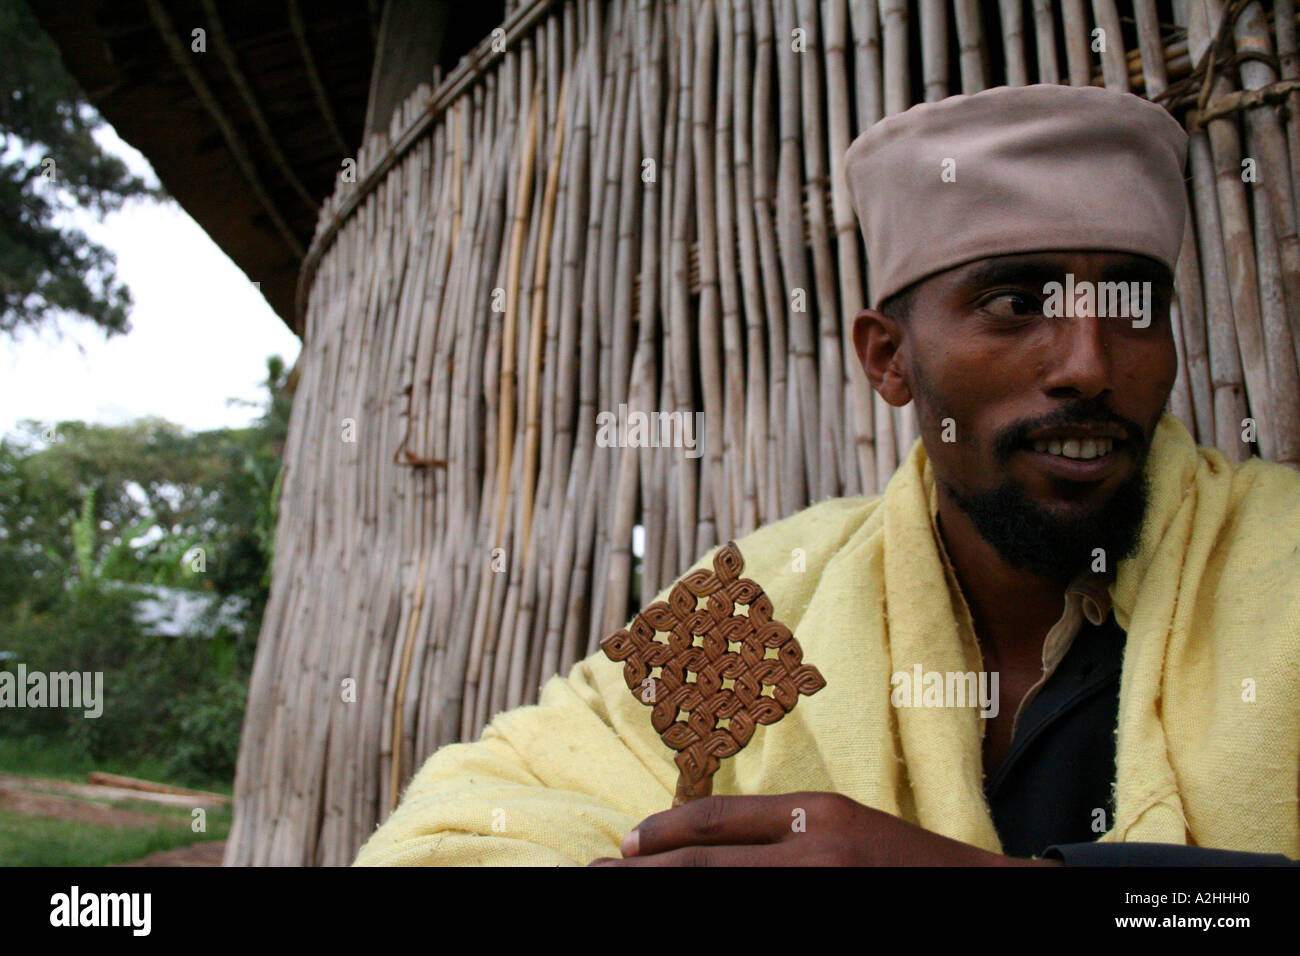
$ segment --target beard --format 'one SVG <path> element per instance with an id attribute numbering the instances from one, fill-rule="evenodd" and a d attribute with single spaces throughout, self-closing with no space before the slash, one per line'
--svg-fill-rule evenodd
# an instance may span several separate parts
<path id="1" fill-rule="evenodd" d="M 1059 409 L 1053 420 L 1022 424 L 994 441 L 994 455 L 1003 462 L 1022 445 L 1031 427 L 1104 421 L 1120 425 L 1128 434 L 1130 446 L 1138 456 L 1135 468 L 1107 501 L 1093 507 L 1078 507 L 1068 510 L 1046 508 L 1028 494 L 1021 482 L 1012 477 L 988 491 L 964 493 L 936 475 L 937 481 L 1006 564 L 1064 586 L 1096 559 L 1095 549 L 1101 548 L 1107 572 L 1137 551 L 1150 494 L 1146 465 L 1150 450 L 1146 434 L 1136 424 L 1119 418 L 1098 404 L 1079 401 Z M 948 407 L 919 363 L 912 362 L 910 379 L 917 394 L 918 413 L 935 417 L 933 410 Z"/>
<path id="2" fill-rule="evenodd" d="M 1096 559 L 1095 549 L 1102 548 L 1107 572 L 1136 551 L 1149 498 L 1149 483 L 1143 461 L 1102 505 L 1081 511 L 1063 512 L 1046 508 L 1025 493 L 1022 484 L 1013 478 L 988 491 L 966 494 L 943 482 L 944 488 L 1005 563 L 1046 580 L 1066 584 Z"/>

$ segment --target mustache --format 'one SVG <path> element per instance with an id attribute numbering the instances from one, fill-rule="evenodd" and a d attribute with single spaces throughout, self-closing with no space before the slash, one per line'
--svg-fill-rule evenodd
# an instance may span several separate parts
<path id="1" fill-rule="evenodd" d="M 1072 426 L 1116 426 L 1125 432 L 1127 444 L 1141 453 L 1146 443 L 1146 434 L 1138 424 L 1094 404 L 1078 403 L 1064 406 L 1051 415 L 1040 419 L 1021 423 L 1007 430 L 995 441 L 995 453 L 1003 459 L 1024 447 L 1029 442 L 1029 435 L 1042 429 Z"/>

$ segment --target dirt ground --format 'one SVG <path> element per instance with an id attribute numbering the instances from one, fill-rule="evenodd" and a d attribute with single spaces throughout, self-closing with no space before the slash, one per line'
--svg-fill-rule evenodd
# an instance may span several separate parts
<path id="1" fill-rule="evenodd" d="M 99 826 L 134 827 L 151 827 L 161 825 L 188 827 L 191 820 L 183 816 L 148 813 L 140 810 L 114 806 L 110 803 L 126 799 L 138 799 L 146 795 L 46 778 L 0 774 L 0 807 L 15 813 Z M 221 866 L 225 841 L 204 841 L 187 846 L 154 853 L 140 859 L 117 865 L 124 866 Z"/>
<path id="2" fill-rule="evenodd" d="M 206 841 L 186 846 L 157 852 L 136 860 L 114 865 L 124 867 L 151 867 L 155 866 L 166 867 L 216 867 L 221 865 L 226 841 Z"/>
<path id="3" fill-rule="evenodd" d="M 189 820 L 179 817 L 166 817 L 88 802 L 77 799 L 4 786 L 0 786 L 0 807 L 17 813 L 67 821 L 103 826 L 150 827 L 160 823 L 188 826 Z"/>

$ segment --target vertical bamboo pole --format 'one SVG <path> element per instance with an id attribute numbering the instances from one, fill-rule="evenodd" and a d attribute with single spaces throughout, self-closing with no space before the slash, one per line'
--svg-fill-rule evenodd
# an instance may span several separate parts
<path id="1" fill-rule="evenodd" d="M 745 499 L 746 421 L 745 377 L 749 367 L 742 333 L 740 267 L 736 260 L 737 209 L 735 187 L 735 163 L 741 157 L 734 153 L 737 135 L 731 114 L 742 105 L 737 89 L 735 58 L 736 37 L 731 3 L 718 4 L 718 81 L 714 91 L 714 182 L 701 184 L 712 193 L 718 239 L 719 304 L 722 323 L 723 422 L 723 463 L 727 477 L 722 486 L 722 499 L 715 485 L 714 509 L 719 528 L 729 528 L 728 538 L 743 535 L 753 527 L 754 514 L 746 514 Z"/>
<path id="2" fill-rule="evenodd" d="M 941 0 L 922 0 L 920 7 L 920 22 L 924 100 L 929 103 L 945 98 L 950 94 L 948 70 L 949 51 L 948 46 L 947 11 L 949 5 Z"/>
<path id="3" fill-rule="evenodd" d="M 1163 43 L 1161 37 L 1155 0 L 1135 0 L 1134 7 L 1145 89 L 1144 94 L 1147 98 L 1152 98 L 1163 92 L 1168 86 L 1168 82 Z"/>
<path id="4" fill-rule="evenodd" d="M 1006 68 L 1006 86 L 1020 86 L 1027 85 L 1029 72 L 1025 54 L 1024 35 L 1024 15 L 1021 0 L 999 0 L 999 7 Z"/>
<path id="5" fill-rule="evenodd" d="M 958 48 L 962 83 L 962 93 L 972 94 L 988 87 L 985 43 L 981 10 L 978 0 L 955 0 Z"/>
<path id="6" fill-rule="evenodd" d="M 832 210 L 834 220 L 841 304 L 840 331 L 846 344 L 843 350 L 843 371 L 849 400 L 846 404 L 845 494 L 871 493 L 868 476 L 874 477 L 874 428 L 869 383 L 852 347 L 852 329 L 858 310 L 867 305 L 859 251 L 858 226 L 851 204 L 843 166 L 844 155 L 854 136 L 851 117 L 851 102 L 845 53 L 848 41 L 848 11 L 845 1 L 830 2 L 827 22 L 827 95 L 829 111 Z"/>
<path id="7" fill-rule="evenodd" d="M 745 391 L 743 433 L 743 495 L 737 518 L 741 534 L 767 521 L 779 511 L 777 488 L 770 478 L 777 473 L 775 464 L 768 460 L 772 445 L 769 382 L 775 357 L 767 342 L 757 230 L 753 204 L 756 171 L 751 156 L 756 108 L 752 78 L 754 74 L 755 40 L 751 4 L 742 0 L 733 0 L 734 75 L 739 78 L 733 87 L 731 158 L 733 163 L 734 211 L 737 227 L 741 303 L 744 319 Z M 735 536 L 715 532 L 716 540 L 725 541 Z"/>
<path id="8" fill-rule="evenodd" d="M 830 233 L 827 223 L 829 176 L 825 152 L 827 140 L 823 119 L 825 109 L 822 99 L 821 29 L 815 0 L 798 0 L 799 23 L 805 28 L 807 48 L 799 60 L 802 65 L 801 104 L 804 169 L 809 241 L 812 248 L 813 274 L 818 320 L 819 429 L 816 433 L 820 452 L 818 499 L 839 495 L 843 486 L 841 452 L 846 440 L 841 415 L 844 404 L 840 317 Z"/>
<path id="9" fill-rule="evenodd" d="M 1239 438 L 1247 413 L 1245 387 L 1242 378 L 1242 367 L 1235 334 L 1236 321 L 1233 298 L 1229 290 L 1229 265 L 1223 241 L 1224 232 L 1215 182 L 1214 164 L 1207 131 L 1191 130 L 1189 142 L 1189 162 L 1192 172 L 1192 192 L 1208 316 L 1212 317 L 1208 336 L 1212 385 L 1214 390 L 1214 431 L 1217 447 L 1230 461 L 1239 462 L 1249 455 Z M 1189 11 L 1192 15 L 1188 25 L 1189 52 L 1194 62 L 1199 62 L 1209 48 L 1210 32 L 1204 21 L 1204 9 L 1198 5 Z"/>
<path id="10" fill-rule="evenodd" d="M 777 0 L 777 22 L 775 52 L 779 81 L 779 118 L 780 140 L 776 221 L 783 283 L 783 306 L 789 319 L 790 373 L 794 386 L 787 411 L 786 454 L 802 459 L 809 493 L 816 494 L 823 485 L 820 472 L 821 457 L 815 444 L 818 434 L 816 349 L 811 319 L 807 310 L 811 296 L 804 236 L 805 225 L 801 199 L 800 101 L 802 81 L 794 45 L 796 21 L 793 0 Z"/>
<path id="11" fill-rule="evenodd" d="M 851 3 L 849 7 L 850 23 L 854 42 L 856 122 L 856 132 L 861 132 L 884 116 L 886 83 L 882 63 L 881 24 L 899 16 L 892 6 L 888 11 L 877 6 L 875 0 L 863 4 Z M 872 420 L 872 455 L 875 470 L 863 475 L 864 491 L 869 494 L 881 493 L 898 462 L 893 410 L 873 388 L 870 393 Z M 863 305 L 871 304 L 868 292 Z"/>
<path id="12" fill-rule="evenodd" d="M 688 422 L 694 428 L 694 412 L 698 407 L 693 380 L 694 337 L 691 320 L 689 280 L 692 210 L 695 205 L 694 126 L 696 42 L 686 42 L 693 38 L 696 27 L 689 4 L 681 4 L 677 23 L 671 33 L 676 50 L 671 62 L 676 64 L 675 123 L 671 178 L 671 232 L 663 237 L 670 242 L 669 269 L 665 270 L 668 304 L 665 383 L 670 385 L 671 402 L 660 407 L 682 415 L 683 441 Z M 643 581 L 653 581 L 653 588 L 644 588 L 651 601 L 660 588 L 658 582 L 675 578 L 695 560 L 694 548 L 700 481 L 698 458 L 689 457 L 685 448 L 658 451 L 661 468 L 669 465 L 674 473 L 673 502 L 676 520 L 664 551 L 665 561 L 653 576 L 643 574 Z M 651 502 L 646 514 L 646 521 L 658 521 L 658 508 Z M 694 434 L 698 449 L 703 436 Z M 661 478 L 667 491 L 667 471 Z"/>
<path id="13" fill-rule="evenodd" d="M 1103 73 L 1105 88 L 1129 92 L 1128 70 L 1119 15 L 1113 0 L 1092 0 L 1093 15 L 1096 27 L 1093 33 L 1093 48 L 1101 47 L 1099 51 Z"/>
<path id="14" fill-rule="evenodd" d="M 779 40 L 772 0 L 761 0 L 756 9 L 755 26 L 755 90 L 753 124 L 754 191 L 753 206 L 758 235 L 760 262 L 763 279 L 764 307 L 771 359 L 772 398 L 768 448 L 769 480 L 779 487 L 779 515 L 794 513 L 805 499 L 806 479 L 802 454 L 792 454 L 786 435 L 791 409 L 797 407 L 798 396 L 791 378 L 791 345 L 787 319 L 789 304 L 782 277 L 777 238 L 777 219 L 775 195 L 777 178 L 773 137 L 779 134 L 778 119 L 771 114 L 772 84 Z M 721 512 L 722 503 L 715 501 L 715 509 Z"/>
<path id="15" fill-rule="evenodd" d="M 1092 78 L 1092 65 L 1090 51 L 1090 40 L 1084 8 L 1083 0 L 1061 0 L 1061 11 L 1067 57 L 1069 85 L 1076 86 L 1090 85 Z"/>
<path id="16" fill-rule="evenodd" d="M 1038 67 L 1038 83 L 1060 84 L 1060 73 L 1056 45 L 1056 32 L 1052 0 L 1032 0 L 1032 7 L 1035 29 L 1035 43 Z"/>

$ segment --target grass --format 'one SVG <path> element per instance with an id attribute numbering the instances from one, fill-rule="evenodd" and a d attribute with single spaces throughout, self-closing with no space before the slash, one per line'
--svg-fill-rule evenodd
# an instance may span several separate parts
<path id="1" fill-rule="evenodd" d="M 208 840 L 225 840 L 230 827 L 232 810 L 229 805 L 206 811 L 206 832 L 196 833 L 190 827 L 164 821 L 153 827 L 114 827 L 51 819 L 0 809 L 0 866 L 101 866 L 135 860 L 148 854 Z M 149 757 L 95 761 L 68 740 L 29 738 L 0 738 L 0 773 L 49 778 L 85 783 L 87 773 L 94 771 L 113 773 L 171 784 L 164 760 Z M 170 819 L 190 819 L 190 808 L 165 806 L 141 801 L 126 801 L 114 805 Z M 232 782 L 207 780 L 199 788 L 228 795 L 232 794 Z"/>
<path id="2" fill-rule="evenodd" d="M 135 777 L 158 782 L 174 783 L 166 767 L 166 761 L 158 757 L 110 758 L 100 761 L 95 760 L 74 744 L 66 740 L 24 737 L 20 738 L 0 738 L 0 773 L 46 777 L 85 783 L 88 772 L 97 771 Z M 206 780 L 195 786 L 189 782 L 179 785 L 230 795 L 233 791 L 233 783 L 228 780 Z"/>
<path id="3" fill-rule="evenodd" d="M 152 853 L 207 840 L 226 839 L 230 824 L 230 808 L 209 810 L 207 817 L 207 832 L 195 833 L 188 827 L 163 824 L 153 828 L 133 828 L 97 826 L 19 814 L 0 809 L 0 866 L 100 866 L 131 861 Z"/>

